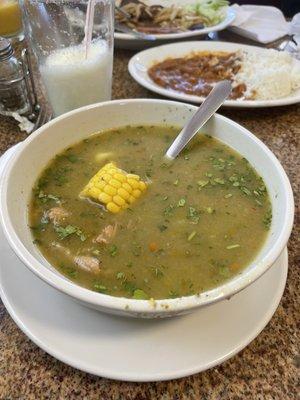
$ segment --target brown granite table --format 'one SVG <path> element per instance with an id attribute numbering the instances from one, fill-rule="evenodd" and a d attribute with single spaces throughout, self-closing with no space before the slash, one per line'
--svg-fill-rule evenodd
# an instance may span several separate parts
<path id="1" fill-rule="evenodd" d="M 263 109 L 222 109 L 221 113 L 242 124 L 253 132 L 270 147 L 282 163 L 292 183 L 296 199 L 296 223 L 288 246 L 289 252 L 289 271 L 287 284 L 284 295 L 276 312 L 269 324 L 257 338 L 245 349 L 227 362 L 206 372 L 182 379 L 159 383 L 129 383 L 107 380 L 78 371 L 58 361 L 41 350 L 24 335 L 11 319 L 0 300 L 0 400 L 22 399 L 84 399 L 88 400 L 109 399 L 121 400 L 125 399 L 146 400 L 150 399 L 173 400 L 201 399 L 206 400 L 236 399 L 267 400 L 272 399 L 293 400 L 300 399 L 299 394 L 300 383 L 299 328 L 300 291 L 299 286 L 300 273 L 299 266 L 299 214 L 300 170 L 299 152 L 300 122 L 300 105 L 286 107 Z M 133 52 L 118 50 L 115 55 L 113 98 L 157 97 L 141 87 L 131 79 L 127 71 L 127 63 Z M 24 139 L 26 135 L 18 130 L 16 122 L 8 118 L 0 117 L 0 154 L 14 144 Z"/>

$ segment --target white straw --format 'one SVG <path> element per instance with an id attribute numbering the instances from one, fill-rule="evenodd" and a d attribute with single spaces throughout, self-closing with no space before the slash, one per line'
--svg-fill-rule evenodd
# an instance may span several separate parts
<path id="1" fill-rule="evenodd" d="M 85 35 L 84 39 L 85 51 L 85 58 L 87 58 L 89 49 L 91 42 L 92 38 L 93 26 L 94 18 L 95 0 L 88 0 L 86 16 L 85 27 Z"/>

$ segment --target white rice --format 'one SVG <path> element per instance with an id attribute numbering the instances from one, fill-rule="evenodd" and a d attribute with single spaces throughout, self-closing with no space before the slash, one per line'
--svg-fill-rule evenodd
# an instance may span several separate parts
<path id="1" fill-rule="evenodd" d="M 242 83 L 246 84 L 247 90 L 244 96 L 247 98 L 251 97 L 257 100 L 267 100 L 276 99 L 288 96 L 295 90 L 300 89 L 300 62 L 294 59 L 286 52 L 282 52 L 271 49 L 262 49 L 259 51 L 240 51 L 241 63 L 241 68 L 234 78 L 234 85 Z"/>

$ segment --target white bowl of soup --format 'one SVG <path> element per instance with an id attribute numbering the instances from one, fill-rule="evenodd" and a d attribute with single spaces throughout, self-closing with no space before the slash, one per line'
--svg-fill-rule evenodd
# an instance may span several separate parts
<path id="1" fill-rule="evenodd" d="M 1 189 L 1 221 L 7 238 L 13 250 L 31 271 L 56 289 L 89 307 L 108 313 L 134 317 L 155 318 L 179 315 L 230 297 L 251 284 L 270 268 L 286 245 L 292 228 L 294 210 L 292 190 L 285 172 L 273 153 L 256 137 L 243 127 L 229 119 L 217 114 L 212 118 L 173 163 L 166 163 L 164 153 L 181 128 L 196 110 L 195 106 L 164 100 L 136 99 L 113 101 L 84 107 L 60 116 L 39 129 L 26 139 L 8 163 L 3 175 Z"/>

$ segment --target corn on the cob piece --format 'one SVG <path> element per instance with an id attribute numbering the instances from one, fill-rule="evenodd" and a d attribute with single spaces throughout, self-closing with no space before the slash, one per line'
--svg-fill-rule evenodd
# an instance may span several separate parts
<path id="1" fill-rule="evenodd" d="M 142 181 L 138 175 L 134 174 L 130 174 L 118 168 L 115 163 L 110 162 L 100 169 L 89 181 L 80 194 L 81 197 L 85 197 L 101 203 L 105 205 L 107 210 L 113 213 L 117 213 L 126 208 L 138 198 L 146 188 L 146 183 Z"/>

